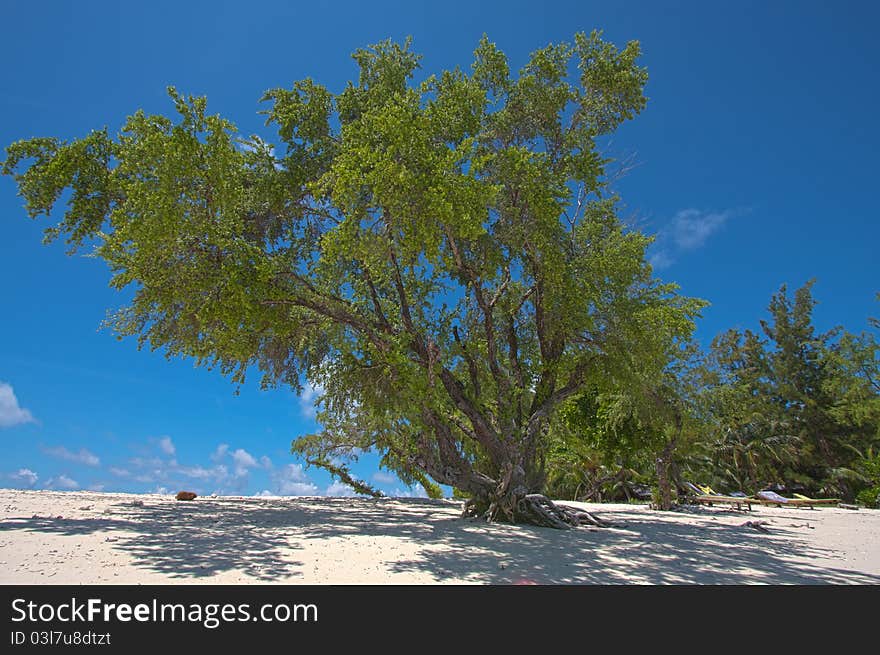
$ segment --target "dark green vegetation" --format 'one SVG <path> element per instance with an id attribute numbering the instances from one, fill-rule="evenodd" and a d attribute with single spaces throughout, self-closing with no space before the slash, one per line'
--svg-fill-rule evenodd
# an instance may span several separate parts
<path id="1" fill-rule="evenodd" d="M 456 69 L 414 84 L 419 58 L 406 45 L 385 42 L 354 53 L 360 77 L 337 95 L 309 79 L 265 93 L 267 124 L 278 130 L 275 143 L 239 135 L 231 122 L 206 113 L 206 100 L 172 93 L 177 118 L 134 113 L 115 137 L 105 129 L 73 142 L 41 137 L 9 145 L 2 172 L 14 175 L 30 216 L 48 215 L 64 196 L 68 207 L 47 238 L 64 236 L 73 249 L 87 245 L 112 268 L 114 288 L 134 287 L 134 301 L 109 321 L 119 335 L 136 335 L 141 344 L 214 367 L 241 383 L 249 370 L 261 371 L 263 384 L 322 388 L 321 432 L 295 440 L 292 450 L 367 494 L 373 490 L 352 478 L 344 460 L 367 448 L 383 453 L 383 466 L 437 494 L 442 483 L 466 497 L 468 514 L 558 526 L 580 519 L 545 501 L 544 491 L 571 497 L 614 497 L 639 478 L 655 482 L 660 506 L 674 502 L 675 480 L 687 467 L 704 480 L 745 488 L 779 480 L 854 493 L 877 479 L 868 448 L 877 440 L 876 342 L 868 336 L 812 335 L 808 288 L 791 306 L 784 294 L 773 300 L 773 322 L 759 335 L 725 334 L 703 362 L 688 343 L 703 302 L 679 295 L 676 286 L 656 280 L 644 256 L 651 239 L 622 225 L 608 180 L 611 163 L 596 144 L 644 107 L 645 70 L 637 65 L 638 42 L 619 50 L 595 33 L 537 51 L 515 77 L 504 55 L 484 37 L 469 72 Z"/>
<path id="2" fill-rule="evenodd" d="M 870 319 L 869 330 L 854 335 L 839 327 L 824 333 L 816 333 L 811 316 L 815 305 L 809 282 L 790 296 L 784 286 L 769 302 L 769 320 L 761 321 L 759 331 L 730 330 L 716 337 L 705 354 L 693 347 L 667 367 L 669 402 L 678 411 L 651 411 L 649 398 L 635 396 L 624 387 L 597 389 L 568 403 L 558 415 L 559 427 L 553 433 L 558 440 L 552 450 L 549 493 L 556 497 L 605 499 L 630 497 L 640 482 L 655 485 L 662 480 L 658 460 L 668 466 L 669 496 L 687 479 L 711 485 L 716 491 L 752 493 L 773 486 L 789 491 L 861 502 L 868 506 L 877 506 L 880 489 L 880 346 L 877 339 L 878 320 Z"/>

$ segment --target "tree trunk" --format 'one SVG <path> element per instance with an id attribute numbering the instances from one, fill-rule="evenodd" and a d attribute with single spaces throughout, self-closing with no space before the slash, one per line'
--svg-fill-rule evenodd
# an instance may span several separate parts
<path id="1" fill-rule="evenodd" d="M 655 468 L 657 479 L 657 495 L 655 501 L 656 508 L 665 511 L 672 509 L 674 503 L 672 487 L 670 477 L 672 462 L 672 456 L 675 446 L 676 440 L 674 439 L 667 443 L 660 455 L 655 462 Z"/>
<path id="2" fill-rule="evenodd" d="M 413 463 L 441 484 L 448 484 L 469 495 L 462 512 L 462 517 L 478 517 L 490 521 L 521 523 L 563 529 L 583 524 L 602 526 L 611 525 L 589 513 L 575 508 L 558 505 L 538 492 L 542 490 L 546 479 L 541 466 L 527 449 L 521 449 L 521 440 L 516 438 L 496 439 L 486 447 L 486 453 L 492 461 L 494 471 L 489 474 L 477 470 L 472 461 L 462 455 L 455 443 L 450 426 L 439 416 L 426 408 L 424 414 L 425 421 L 433 428 L 435 440 L 424 438 L 419 442 L 420 452 Z"/>

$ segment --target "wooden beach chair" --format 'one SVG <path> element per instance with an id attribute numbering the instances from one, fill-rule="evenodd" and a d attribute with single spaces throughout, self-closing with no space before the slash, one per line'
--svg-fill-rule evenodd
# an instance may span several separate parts
<path id="1" fill-rule="evenodd" d="M 753 499 L 745 496 L 728 496 L 717 493 L 711 487 L 705 486 L 695 485 L 689 482 L 684 482 L 685 487 L 694 494 L 688 499 L 697 504 L 711 506 L 715 504 L 729 505 L 734 506 L 738 509 L 746 508 L 750 512 Z"/>
<path id="2" fill-rule="evenodd" d="M 797 498 L 786 498 L 772 491 L 765 490 L 757 493 L 753 501 L 763 505 L 774 505 L 780 507 L 786 506 L 795 507 L 805 507 L 812 509 L 816 506 L 835 505 L 839 504 L 840 499 L 813 499 L 802 495 L 796 494 Z"/>
<path id="3" fill-rule="evenodd" d="M 688 493 L 689 496 L 697 496 L 706 495 L 706 492 L 700 487 L 688 481 L 684 481 L 682 484 Z"/>
<path id="4" fill-rule="evenodd" d="M 724 504 L 734 506 L 738 509 L 745 507 L 747 511 L 751 511 L 752 505 L 755 501 L 754 498 L 743 496 L 727 496 L 718 494 L 716 495 L 709 495 L 697 496 L 692 499 L 695 503 L 711 506 L 717 504 Z"/>
<path id="5" fill-rule="evenodd" d="M 797 493 L 793 493 L 796 499 L 804 501 L 809 502 L 815 505 L 838 505 L 841 501 L 838 499 L 817 499 L 811 498 Z"/>

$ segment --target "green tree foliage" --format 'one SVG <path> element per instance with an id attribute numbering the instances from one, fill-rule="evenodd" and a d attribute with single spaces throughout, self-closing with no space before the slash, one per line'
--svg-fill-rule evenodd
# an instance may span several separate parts
<path id="1" fill-rule="evenodd" d="M 880 508 L 880 453 L 875 453 L 873 448 L 869 448 L 865 456 L 861 458 L 854 463 L 854 467 L 865 486 L 857 495 L 857 500 L 861 503 L 868 507 L 876 508 Z"/>
<path id="2" fill-rule="evenodd" d="M 632 367 L 616 367 L 601 374 L 596 383 L 564 404 L 552 427 L 549 466 L 549 492 L 558 497 L 599 500 L 626 498 L 634 483 L 652 482 L 656 488 L 655 501 L 662 507 L 684 480 L 696 480 L 721 490 L 753 493 L 772 484 L 828 495 L 841 496 L 873 506 L 880 491 L 876 454 L 880 439 L 880 346 L 876 337 L 877 319 L 869 319 L 870 330 L 855 335 L 839 327 L 817 335 L 813 323 L 812 281 L 789 296 L 785 287 L 770 300 L 770 319 L 762 322 L 760 332 L 732 330 L 717 335 L 707 353 L 701 353 L 693 343 L 681 348 L 661 347 L 676 341 L 661 338 L 653 343 L 654 360 L 639 352 L 638 360 L 654 362 L 634 377 Z M 669 495 L 661 493 L 660 482 L 666 478 Z"/>
<path id="3" fill-rule="evenodd" d="M 550 489 L 557 496 L 593 500 L 630 498 L 637 488 L 650 484 L 654 486 L 655 505 L 668 510 L 674 502 L 679 479 L 677 453 L 680 448 L 688 449 L 699 434 L 692 413 L 688 385 L 696 354 L 695 346 L 673 334 L 658 329 L 649 341 L 651 351 L 634 354 L 643 365 L 634 376 L 633 368 L 621 367 L 603 372 L 592 386 L 563 406 L 551 432 L 550 471 Z"/>
<path id="4" fill-rule="evenodd" d="M 650 455 L 660 436 L 652 422 L 639 414 L 631 396 L 617 392 L 600 393 L 596 388 L 586 391 L 563 406 L 550 430 L 550 448 L 548 454 L 548 493 L 554 497 L 596 501 L 625 499 L 633 496 L 633 486 L 645 481 L 645 472 L 650 470 Z"/>
<path id="5" fill-rule="evenodd" d="M 309 78 L 265 93 L 267 124 L 277 129 L 277 142 L 239 135 L 230 121 L 207 113 L 206 100 L 171 92 L 177 118 L 135 112 L 115 137 L 102 129 L 76 141 L 36 138 L 9 145 L 2 172 L 14 175 L 30 216 L 48 215 L 63 196 L 67 209 L 46 238 L 65 237 L 72 249 L 87 244 L 112 267 L 114 288 L 134 287 L 134 301 L 110 321 L 119 335 L 136 335 L 141 344 L 218 369 L 240 383 L 251 368 L 261 371 L 263 385 L 310 383 L 323 391 L 319 416 L 323 431 L 296 440 L 293 449 L 317 465 L 332 465 L 339 476 L 349 475 L 339 459 L 370 448 L 383 453 L 383 464 L 407 480 L 450 485 L 470 498 L 472 511 L 498 519 L 534 518 L 525 496 L 544 489 L 548 426 L 560 406 L 608 371 L 637 378 L 664 354 L 655 337 L 686 338 L 701 305 L 654 278 L 643 254 L 650 239 L 621 225 L 596 141 L 643 110 L 646 71 L 638 65 L 639 43 L 619 49 L 594 33 L 536 50 L 517 76 L 512 75 L 505 55 L 486 37 L 478 44 L 470 72 L 456 68 L 414 83 L 420 59 L 406 44 L 387 41 L 355 52 L 360 76 L 337 95 Z"/>
<path id="6" fill-rule="evenodd" d="M 731 330 L 714 339 L 702 373 L 700 399 L 706 424 L 705 446 L 715 464 L 716 478 L 728 487 L 751 492 L 771 483 L 799 486 L 818 492 L 851 497 L 864 481 L 852 465 L 880 436 L 880 400 L 878 344 L 872 334 L 853 335 L 838 328 L 817 335 L 811 319 L 814 305 L 811 280 L 790 298 L 784 285 L 769 304 L 770 320 L 761 322 L 761 333 Z"/>

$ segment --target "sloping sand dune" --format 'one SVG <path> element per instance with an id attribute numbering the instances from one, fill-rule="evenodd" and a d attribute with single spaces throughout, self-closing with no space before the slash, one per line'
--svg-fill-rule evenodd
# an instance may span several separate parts
<path id="1" fill-rule="evenodd" d="M 456 583 L 496 584 L 687 583 L 714 584 L 786 583 L 880 584 L 880 510 L 757 508 L 751 514 L 715 507 L 663 513 L 630 504 L 580 505 L 622 525 L 618 528 L 563 531 L 459 519 L 460 503 L 448 500 L 331 498 L 321 497 L 199 498 L 191 502 L 178 502 L 169 496 L 102 493 L 0 490 L 0 583 L 73 584 L 114 583 L 174 584 L 208 583 L 413 584 Z M 747 521 L 767 521 L 768 534 L 743 525 Z"/>

